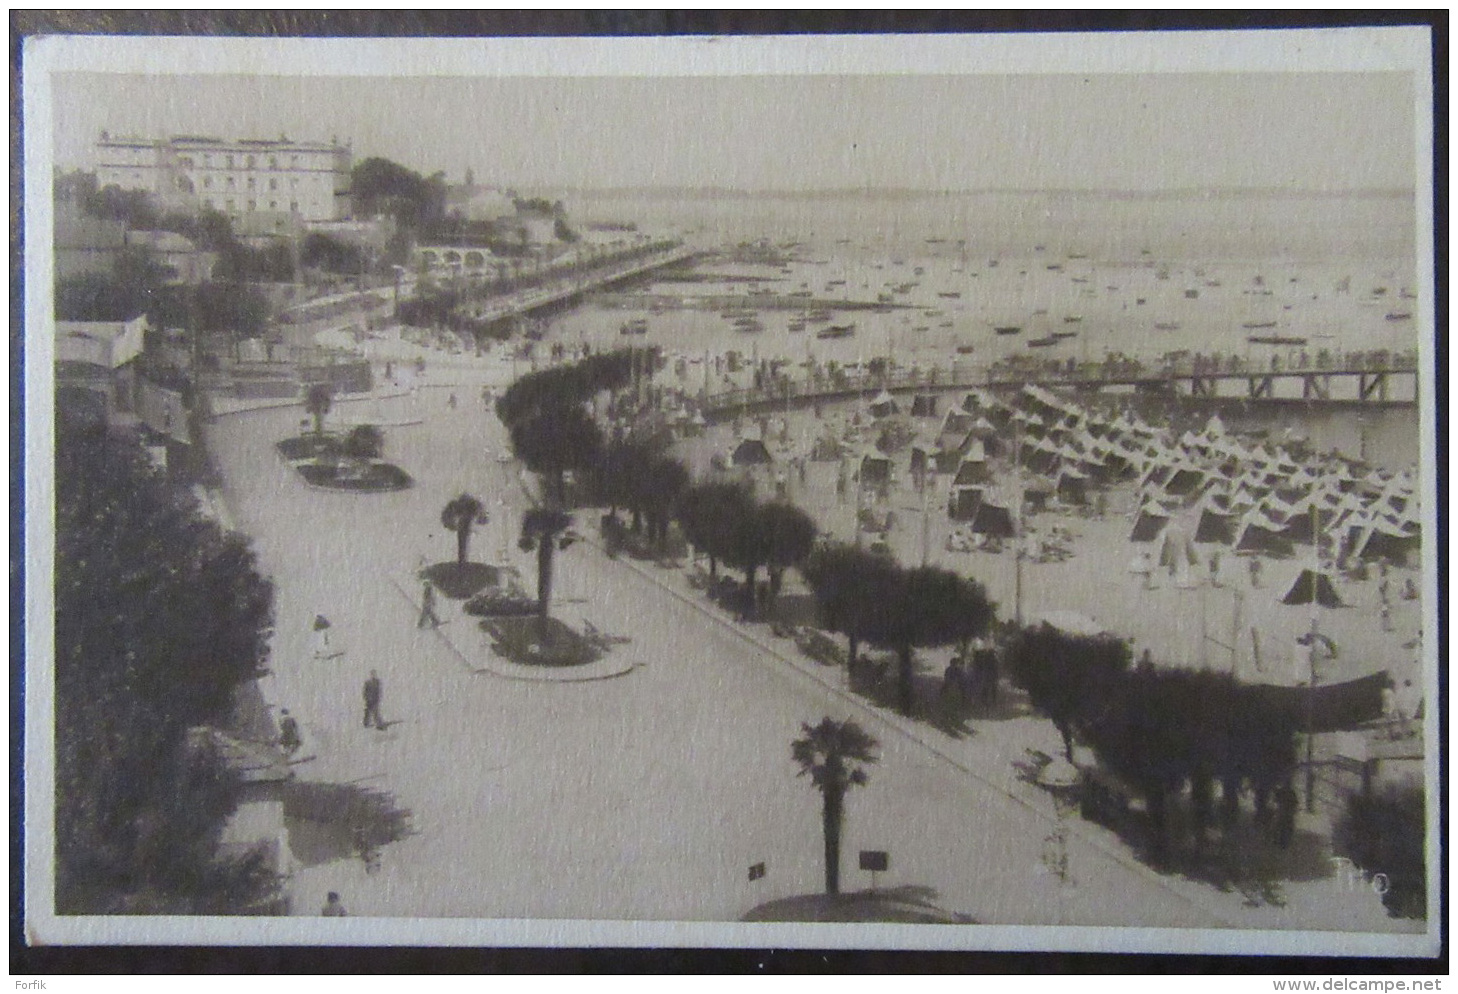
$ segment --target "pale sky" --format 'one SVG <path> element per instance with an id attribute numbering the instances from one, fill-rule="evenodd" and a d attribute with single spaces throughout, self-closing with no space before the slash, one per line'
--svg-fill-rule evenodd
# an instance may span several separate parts
<path id="1" fill-rule="evenodd" d="M 55 75 L 56 162 L 64 167 L 92 165 L 92 144 L 102 131 L 151 137 L 185 133 L 232 137 L 352 141 L 356 160 L 378 154 L 427 173 L 442 169 L 456 182 L 469 164 L 480 182 L 509 186 L 563 188 L 682 186 L 796 190 L 862 187 L 934 189 L 1037 188 L 1120 189 L 1271 187 L 1307 190 L 1412 189 L 1415 182 L 1414 76 L 1406 73 L 1224 73 L 1184 74 L 535 78 L 154 76 L 80 73 Z"/>

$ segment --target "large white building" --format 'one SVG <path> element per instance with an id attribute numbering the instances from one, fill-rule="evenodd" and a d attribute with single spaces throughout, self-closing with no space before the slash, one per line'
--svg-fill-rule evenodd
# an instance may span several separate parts
<path id="1" fill-rule="evenodd" d="M 232 140 L 198 136 L 176 136 L 166 139 L 112 137 L 104 131 L 96 146 L 98 186 L 147 191 L 165 205 L 190 208 L 209 207 L 235 218 L 260 214 L 293 214 L 305 221 L 328 221 L 350 217 L 351 148 L 337 143 L 242 139 Z"/>

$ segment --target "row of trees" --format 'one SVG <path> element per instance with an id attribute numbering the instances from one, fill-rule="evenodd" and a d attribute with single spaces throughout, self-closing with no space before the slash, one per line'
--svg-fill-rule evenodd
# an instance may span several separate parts
<path id="1" fill-rule="evenodd" d="M 767 568 L 769 600 L 778 594 L 785 570 L 803 563 L 813 549 L 817 535 L 816 523 L 802 510 L 786 502 L 757 502 L 748 487 L 740 483 L 711 481 L 688 488 L 679 502 L 678 519 L 685 535 L 695 548 L 709 557 L 711 574 L 716 576 L 719 562 L 745 573 L 745 614 L 750 613 L 758 602 L 758 571 Z"/>
<path id="2" fill-rule="evenodd" d="M 1189 788 L 1197 843 L 1215 822 L 1214 785 L 1221 784 L 1220 822 L 1229 828 L 1236 821 L 1241 793 L 1248 787 L 1254 792 L 1256 811 L 1264 813 L 1273 794 L 1287 790 L 1296 764 L 1295 715 L 1260 687 L 1238 683 L 1231 675 L 1210 671 L 1131 666 L 1129 643 L 1110 635 L 1078 636 L 1042 624 L 1016 633 L 1007 650 L 1012 681 L 1027 691 L 1033 705 L 1052 720 L 1062 736 L 1067 757 L 1072 761 L 1075 739 L 1091 746 L 1102 765 L 1138 791 L 1146 800 L 1157 852 L 1167 848 L 1167 802 Z"/>
<path id="3" fill-rule="evenodd" d="M 861 643 L 895 651 L 898 661 L 898 706 L 906 715 L 914 712 L 914 653 L 917 648 L 956 645 L 964 654 L 971 641 L 988 633 L 995 619 L 995 607 L 982 584 L 940 567 L 904 567 L 889 557 L 844 544 L 819 545 L 800 569 L 816 597 L 823 627 L 847 637 L 849 665 L 854 666 Z"/>
<path id="4" fill-rule="evenodd" d="M 231 717 L 235 687 L 257 676 L 266 659 L 272 622 L 272 588 L 259 573 L 247 541 L 202 518 L 191 495 L 154 469 L 139 444 L 69 422 L 58 417 L 56 460 L 56 902 L 61 913 L 236 913 L 268 907 L 276 883 L 258 858 L 220 861 L 216 851 L 223 824 L 236 805 L 241 786 L 205 737 L 190 734 L 198 726 L 225 726 Z"/>

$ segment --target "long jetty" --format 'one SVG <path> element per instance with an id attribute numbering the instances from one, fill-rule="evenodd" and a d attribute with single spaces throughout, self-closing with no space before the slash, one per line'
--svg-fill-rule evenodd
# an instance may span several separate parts
<path id="1" fill-rule="evenodd" d="M 617 262 L 609 262 L 585 271 L 572 269 L 555 277 L 549 274 L 538 284 L 487 297 L 471 305 L 472 314 L 478 320 L 490 323 L 507 320 L 578 299 L 593 291 L 644 275 L 657 269 L 678 264 L 697 254 L 696 250 L 677 244 L 668 244 L 657 251 Z"/>
<path id="2" fill-rule="evenodd" d="M 1032 368 L 1003 363 L 989 365 L 955 362 L 925 368 L 893 369 L 885 373 L 839 370 L 806 380 L 776 379 L 765 387 L 707 393 L 702 400 L 703 414 L 710 419 L 859 398 L 884 390 L 892 394 L 939 393 L 978 389 L 1003 392 L 1031 385 L 1090 393 L 1113 392 L 1203 402 L 1282 403 L 1316 405 L 1361 404 L 1411 406 L 1418 402 L 1420 373 L 1415 357 L 1399 354 L 1333 363 L 1330 367 L 1251 371 L 1213 371 L 1188 362 L 1155 366 L 1131 363 L 1086 363 L 1071 369 L 1063 365 Z"/>
<path id="3" fill-rule="evenodd" d="M 827 298 L 820 299 L 784 294 L 725 295 L 721 294 L 634 294 L 597 291 L 585 296 L 588 302 L 609 307 L 708 310 L 743 310 L 747 309 L 825 311 L 891 311 L 901 309 L 912 309 L 913 305 L 881 302 Z"/>

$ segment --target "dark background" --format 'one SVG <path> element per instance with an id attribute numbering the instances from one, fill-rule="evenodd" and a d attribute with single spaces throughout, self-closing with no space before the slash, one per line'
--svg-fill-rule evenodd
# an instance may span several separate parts
<path id="1" fill-rule="evenodd" d="M 1270 29 L 1428 25 L 1433 39 L 1435 249 L 1438 327 L 1446 329 L 1447 215 L 1447 11 L 1254 11 L 1250 12 L 930 11 L 116 11 L 10 11 L 10 447 L 11 455 L 10 552 L 11 660 L 24 659 L 23 424 L 23 201 L 20 91 L 24 37 L 50 34 L 425 37 L 748 34 L 981 33 Z M 890 951 L 573 949 L 74 947 L 30 948 L 23 935 L 24 667 L 12 665 L 10 676 L 10 974 L 21 975 L 87 973 L 557 973 L 1118 973 L 1287 974 L 1448 973 L 1447 850 L 1442 853 L 1442 954 L 1435 960 L 1374 960 L 1325 958 Z M 1440 336 L 1435 389 L 1439 466 L 1446 465 L 1446 357 Z M 1439 480 L 1440 629 L 1446 633 L 1446 485 Z M 1447 782 L 1444 778 L 1440 805 L 1446 842 Z"/>

